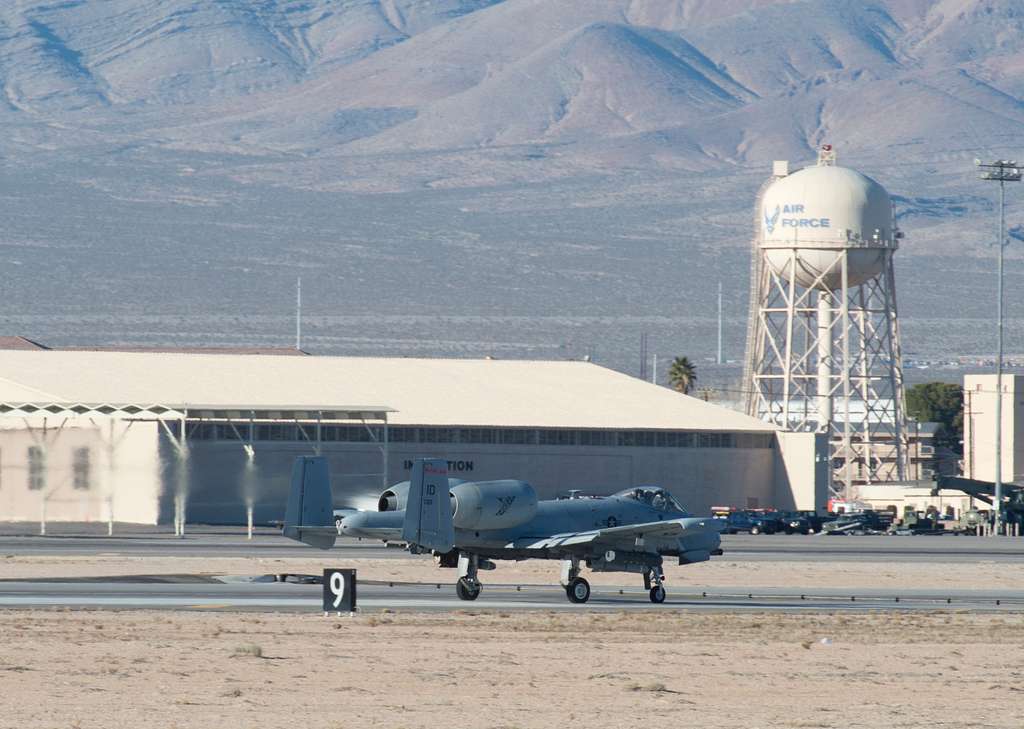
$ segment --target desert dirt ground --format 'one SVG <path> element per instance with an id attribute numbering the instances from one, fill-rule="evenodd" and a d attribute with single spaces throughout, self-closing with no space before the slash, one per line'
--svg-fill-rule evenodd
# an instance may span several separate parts
<path id="1" fill-rule="evenodd" d="M 674 589 L 717 587 L 755 588 L 760 587 L 890 589 L 1024 590 L 1024 570 L 992 561 L 955 562 L 743 561 L 723 556 L 704 563 L 684 566 L 666 566 L 668 585 Z M 324 567 L 357 568 L 360 580 L 455 583 L 455 571 L 437 569 L 429 557 L 382 559 L 340 558 L 310 551 L 310 557 L 273 559 L 253 557 L 141 557 L 116 555 L 62 556 L 0 555 L 0 578 L 11 579 L 157 574 L 253 575 L 286 573 L 321 574 Z M 519 563 L 499 562 L 497 570 L 480 573 L 484 583 L 558 584 L 558 562 L 531 561 Z M 640 584 L 640 576 L 617 573 L 584 573 L 594 585 Z"/>
<path id="2" fill-rule="evenodd" d="M 710 614 L 671 610 L 655 613 L 499 613 L 462 610 L 452 614 L 374 613 L 340 618 L 315 615 L 112 611 L 0 611 L 0 726 L 26 729 L 163 727 L 189 729 L 294 725 L 311 729 L 455 727 L 473 729 L 657 726 L 743 728 L 960 728 L 1019 729 L 1024 723 L 1024 614 L 981 615 L 954 612 L 823 614 Z"/>

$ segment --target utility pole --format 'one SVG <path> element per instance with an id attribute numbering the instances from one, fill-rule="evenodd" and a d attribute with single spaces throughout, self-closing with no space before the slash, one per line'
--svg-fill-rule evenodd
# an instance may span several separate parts
<path id="1" fill-rule="evenodd" d="M 994 532 L 997 536 L 1001 533 L 1003 524 L 1002 481 L 1002 408 L 1003 390 L 1002 383 L 1003 361 L 1003 287 L 1004 251 L 1007 244 L 1005 229 L 1005 182 L 1021 182 L 1022 174 L 1015 161 L 1002 160 L 988 163 L 975 159 L 975 165 L 984 171 L 980 174 L 981 180 L 998 181 L 1000 189 L 999 200 L 999 225 L 997 238 L 998 254 L 997 313 L 997 368 L 995 416 L 996 420 L 995 435 L 995 484 L 994 503 L 995 509 Z"/>
<path id="2" fill-rule="evenodd" d="M 718 295 L 717 299 L 718 307 L 717 334 L 717 352 L 716 363 L 720 365 L 724 364 L 723 353 L 723 306 L 722 283 L 720 280 L 718 286 Z"/>
<path id="3" fill-rule="evenodd" d="M 647 366 L 648 336 L 646 332 L 642 332 L 640 340 L 640 372 L 639 377 L 642 381 L 647 379 Z"/>
<path id="4" fill-rule="evenodd" d="M 302 304 L 301 291 L 301 277 L 297 277 L 296 302 L 296 342 L 295 346 L 296 350 L 301 350 L 301 308 Z"/>

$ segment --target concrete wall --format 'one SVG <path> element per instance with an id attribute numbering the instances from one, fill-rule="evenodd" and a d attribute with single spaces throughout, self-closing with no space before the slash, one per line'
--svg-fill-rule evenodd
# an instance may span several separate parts
<path id="1" fill-rule="evenodd" d="M 773 462 L 774 480 L 773 507 L 784 510 L 811 510 L 824 514 L 827 509 L 829 479 L 831 475 L 828 439 L 826 434 L 778 432 L 776 436 L 776 445 Z"/>
<path id="2" fill-rule="evenodd" d="M 112 418 L 0 418 L 0 520 L 19 521 L 39 521 L 45 515 L 46 521 L 117 521 L 152 524 L 157 522 L 160 485 L 156 424 L 139 422 L 129 424 Z M 34 447 L 45 453 L 32 481 L 29 450 Z"/>
<path id="3" fill-rule="evenodd" d="M 964 385 L 965 400 L 964 467 L 965 475 L 969 478 L 987 481 L 995 481 L 995 437 L 996 375 L 966 375 Z M 1002 415 L 1002 478 L 1004 482 L 1024 481 L 1024 438 L 1016 438 L 1017 434 L 1024 433 L 1024 375 L 1003 375 Z"/>

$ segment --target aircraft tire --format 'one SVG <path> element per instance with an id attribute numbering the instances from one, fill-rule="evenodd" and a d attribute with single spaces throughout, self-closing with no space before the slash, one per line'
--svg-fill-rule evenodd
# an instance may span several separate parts
<path id="1" fill-rule="evenodd" d="M 456 584 L 456 592 L 459 599 L 466 601 L 472 601 L 477 599 L 481 591 L 481 585 L 478 583 L 473 583 L 465 578 L 459 578 Z"/>
<path id="2" fill-rule="evenodd" d="M 570 582 L 566 589 L 566 593 L 569 600 L 574 603 L 580 604 L 585 603 L 590 599 L 591 591 L 590 586 L 587 580 L 581 577 L 577 577 Z"/>
<path id="3" fill-rule="evenodd" d="M 651 603 L 660 604 L 664 602 L 666 598 L 666 592 L 663 586 L 658 585 L 651 588 L 649 595 Z"/>

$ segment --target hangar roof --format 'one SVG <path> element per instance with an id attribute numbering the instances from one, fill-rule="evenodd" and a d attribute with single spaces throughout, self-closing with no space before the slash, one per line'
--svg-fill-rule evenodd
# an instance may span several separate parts
<path id="1" fill-rule="evenodd" d="M 283 407 L 294 409 L 394 409 L 387 419 L 393 424 L 457 426 L 772 431 L 773 426 L 743 414 L 651 384 L 592 363 L 576 361 L 542 361 L 340 357 L 281 357 L 254 355 L 87 351 L 32 351 L 0 350 L 0 402 L 129 403 L 195 408 L 260 409 Z"/>

